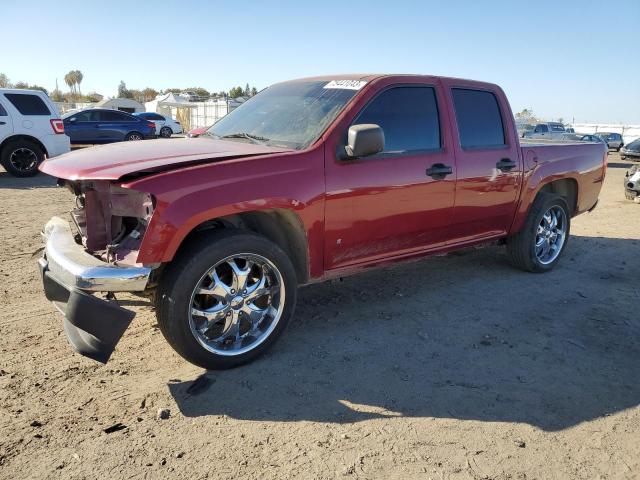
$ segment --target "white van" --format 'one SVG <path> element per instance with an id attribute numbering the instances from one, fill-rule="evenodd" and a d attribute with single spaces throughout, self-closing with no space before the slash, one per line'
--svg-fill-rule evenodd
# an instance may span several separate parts
<path id="1" fill-rule="evenodd" d="M 46 158 L 51 158 L 70 151 L 70 138 L 64 134 L 64 127 L 57 108 L 44 92 L 37 90 L 13 89 L 0 89 L 0 163 L 10 174 L 20 177 L 34 176 L 38 171 L 38 165 Z"/>

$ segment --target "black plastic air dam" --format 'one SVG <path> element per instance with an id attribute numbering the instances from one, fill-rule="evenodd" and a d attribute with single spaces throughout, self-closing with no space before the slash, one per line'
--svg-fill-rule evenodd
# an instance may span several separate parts
<path id="1" fill-rule="evenodd" d="M 42 275 L 45 296 L 57 306 L 64 315 L 64 329 L 70 344 L 75 350 L 82 355 L 102 363 L 107 363 L 117 344 L 135 316 L 135 313 L 112 303 L 95 297 L 78 290 L 68 289 L 47 271 L 43 270 Z"/>

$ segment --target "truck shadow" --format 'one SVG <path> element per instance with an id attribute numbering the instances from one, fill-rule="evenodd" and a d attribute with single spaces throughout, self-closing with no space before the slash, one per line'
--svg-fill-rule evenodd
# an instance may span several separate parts
<path id="1" fill-rule="evenodd" d="M 223 415 L 246 420 L 277 421 L 357 422 L 368 419 L 401 416 L 526 423 L 551 432 L 637 406 L 640 402 L 640 318 L 637 314 L 640 240 L 573 237 L 561 264 L 553 272 L 543 275 L 526 274 L 508 267 L 502 248 L 492 247 L 413 263 L 304 288 L 300 292 L 298 309 L 289 329 L 273 350 L 253 364 L 230 371 L 204 373 L 198 378 L 167 385 L 184 416 Z"/>

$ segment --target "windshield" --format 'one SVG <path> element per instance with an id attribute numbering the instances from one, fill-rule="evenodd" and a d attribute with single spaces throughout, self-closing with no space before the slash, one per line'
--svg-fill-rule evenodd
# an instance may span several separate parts
<path id="1" fill-rule="evenodd" d="M 236 141 L 246 141 L 297 149 L 304 149 L 313 143 L 324 131 L 353 97 L 358 90 L 345 87 L 338 82 L 316 81 L 303 81 L 273 85 L 246 102 L 215 123 L 205 134 L 219 138 L 226 138 Z M 354 82 L 362 86 L 365 82 Z"/>

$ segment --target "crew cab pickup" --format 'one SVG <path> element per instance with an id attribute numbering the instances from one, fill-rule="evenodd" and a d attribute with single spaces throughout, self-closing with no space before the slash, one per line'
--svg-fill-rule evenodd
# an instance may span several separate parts
<path id="1" fill-rule="evenodd" d="M 75 350 L 106 363 L 134 314 L 118 304 L 114 292 L 140 292 L 153 301 L 161 331 L 175 350 L 187 360 L 208 369 L 230 368 L 253 359 L 274 343 L 294 314 L 297 286 L 354 273 L 369 268 L 485 243 L 502 242 L 513 265 L 530 272 L 546 272 L 555 266 L 567 245 L 572 217 L 595 208 L 606 171 L 606 144 L 520 145 L 512 112 L 503 91 L 497 85 L 460 79 L 410 75 L 353 75 L 302 79 L 272 85 L 217 122 L 197 139 L 121 143 L 80 150 L 43 162 L 40 170 L 53 176 L 77 198 L 69 219 L 52 218 L 44 229 L 45 251 L 39 262 L 46 295 L 64 315 L 64 328 Z"/>

